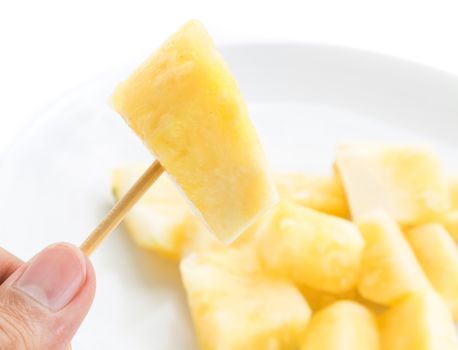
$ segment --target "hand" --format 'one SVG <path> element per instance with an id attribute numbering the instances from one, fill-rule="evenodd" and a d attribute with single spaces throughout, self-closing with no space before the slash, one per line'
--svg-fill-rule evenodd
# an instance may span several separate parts
<path id="1" fill-rule="evenodd" d="M 70 341 L 90 308 L 95 292 L 95 276 L 93 268 L 88 258 L 77 248 L 68 244 L 55 244 L 45 249 L 26 263 L 0 248 L 0 350 L 62 350 L 70 348 Z"/>

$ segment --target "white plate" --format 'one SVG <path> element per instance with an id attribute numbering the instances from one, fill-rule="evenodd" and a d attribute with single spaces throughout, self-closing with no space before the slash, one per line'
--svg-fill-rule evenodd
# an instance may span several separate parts
<path id="1" fill-rule="evenodd" d="M 383 140 L 405 142 L 429 142 L 437 148 L 451 171 L 458 169 L 458 78 L 429 68 L 391 58 L 343 48 L 293 44 L 258 44 L 225 48 L 223 52 L 240 84 L 274 169 L 301 169 L 313 171 L 329 171 L 335 143 L 343 139 Z M 0 166 L 0 202 L 1 224 L 0 244 L 26 260 L 40 248 L 54 241 L 68 241 L 79 244 L 113 204 L 110 188 L 110 172 L 115 166 L 128 162 L 151 159 L 143 146 L 110 108 L 107 101 L 116 82 L 126 77 L 129 67 L 102 76 L 64 96 L 48 107 L 11 147 L 3 157 Z M 74 341 L 74 349 L 195 349 L 195 342 L 176 265 L 137 250 L 119 228 L 93 256 L 98 278 L 98 290 L 93 309 Z"/>

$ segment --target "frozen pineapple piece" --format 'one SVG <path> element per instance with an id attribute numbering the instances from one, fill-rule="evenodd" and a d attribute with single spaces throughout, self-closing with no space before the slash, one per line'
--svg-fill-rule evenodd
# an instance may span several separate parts
<path id="1" fill-rule="evenodd" d="M 264 262 L 268 268 L 278 274 L 286 277 L 299 284 L 316 289 L 333 293 L 343 293 L 352 289 L 355 285 L 359 272 L 364 242 L 357 228 L 349 221 L 322 213 L 287 201 L 283 201 L 271 217 L 259 226 L 257 244 Z"/>
<path id="2" fill-rule="evenodd" d="M 139 246 L 165 255 L 178 260 L 187 253 L 222 245 L 214 236 L 210 234 L 204 225 L 196 218 L 192 214 L 187 204 L 173 184 L 166 176 L 162 175 L 128 214 L 123 222 L 127 231 Z M 113 192 L 116 198 L 121 198 L 146 169 L 142 164 L 133 166 L 126 166 L 117 169 L 113 172 L 112 181 Z"/>
<path id="3" fill-rule="evenodd" d="M 452 312 L 455 319 L 458 320 L 458 248 L 453 240 L 443 226 L 436 224 L 430 224 L 406 231 L 406 236 L 417 258 L 435 290 L 444 298 Z"/>
<path id="4" fill-rule="evenodd" d="M 431 288 L 427 279 L 413 252 L 400 229 L 394 220 L 383 212 L 375 212 L 358 221 L 358 227 L 365 240 L 366 245 L 363 254 L 361 275 L 358 284 L 358 291 L 365 298 L 376 303 L 384 305 L 390 305 L 409 293 Z"/>
<path id="5" fill-rule="evenodd" d="M 349 301 L 339 301 L 329 306 L 315 314 L 310 322 L 305 335 L 305 340 L 300 350 L 380 350 L 379 332 L 376 320 L 373 314 L 363 306 L 357 303 Z"/>
<path id="6" fill-rule="evenodd" d="M 458 342 L 451 315 L 443 302 L 437 294 L 433 292 L 427 293 L 415 293 L 404 298 L 391 307 L 381 318 L 380 323 L 380 332 L 382 343 L 382 350 L 454 350 L 458 349 Z"/>
<path id="7" fill-rule="evenodd" d="M 350 206 L 352 217 L 356 220 L 376 210 L 383 210 L 403 226 L 416 225 L 433 221 L 449 210 L 450 204 L 447 178 L 444 174 L 439 160 L 431 150 L 422 147 L 404 146 L 389 146 L 365 144 L 366 145 L 346 145 L 338 147 L 336 162 L 338 173 L 341 177 Z"/>
<path id="8" fill-rule="evenodd" d="M 314 209 L 318 211 L 337 216 L 347 218 L 350 216 L 346 198 L 340 179 L 336 176 L 313 175 L 302 173 L 281 173 L 274 176 L 280 196 L 284 198 L 289 199 L 298 204 Z"/>
<path id="9" fill-rule="evenodd" d="M 255 130 L 248 116 L 247 109 L 234 78 L 202 25 L 196 21 L 189 21 L 125 81 L 118 86 L 113 96 L 114 107 L 157 158 L 165 169 L 189 200 L 197 216 L 201 217 L 213 233 L 222 241 L 231 242 L 253 222 L 277 202 L 277 193 Z"/>
<path id="10" fill-rule="evenodd" d="M 201 350 L 271 350 L 294 350 L 298 348 L 310 316 L 310 309 L 297 288 L 289 281 L 268 276 L 261 268 L 255 250 L 228 248 L 219 250 L 207 251 L 185 258 L 181 264 L 181 272 Z"/>

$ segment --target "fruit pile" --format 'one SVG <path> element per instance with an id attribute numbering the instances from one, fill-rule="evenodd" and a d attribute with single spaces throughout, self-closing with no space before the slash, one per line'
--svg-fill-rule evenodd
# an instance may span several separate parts
<path id="1" fill-rule="evenodd" d="M 332 175 L 276 174 L 275 180 L 281 199 L 279 204 L 250 227 L 230 246 L 221 244 L 193 214 L 176 188 L 166 176 L 162 176 L 125 220 L 125 228 L 139 246 L 179 261 L 182 277 L 200 346 L 204 350 L 272 350 L 276 349 L 327 350 L 447 350 L 458 349 L 458 341 L 453 321 L 458 319 L 458 181 L 446 176 L 436 155 L 425 147 L 388 145 L 346 144 L 338 147 Z M 144 166 L 126 166 L 113 173 L 113 189 L 116 197 L 121 197 L 144 170 Z"/>

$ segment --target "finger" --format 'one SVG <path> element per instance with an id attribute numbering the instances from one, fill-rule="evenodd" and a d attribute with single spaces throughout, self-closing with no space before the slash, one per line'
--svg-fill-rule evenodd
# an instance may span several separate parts
<path id="1" fill-rule="evenodd" d="M 23 264 L 22 260 L 13 255 L 2 248 L 0 248 L 0 284 L 1 284 L 15 271 Z"/>
<path id="2" fill-rule="evenodd" d="M 89 259 L 76 247 L 66 244 L 57 244 L 47 248 L 33 258 L 27 263 L 17 269 L 3 284 L 0 288 L 0 349 L 30 349 L 63 350 L 68 348 L 72 338 L 90 308 L 95 292 L 95 274 Z"/>

